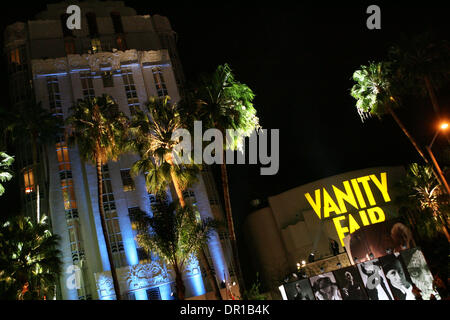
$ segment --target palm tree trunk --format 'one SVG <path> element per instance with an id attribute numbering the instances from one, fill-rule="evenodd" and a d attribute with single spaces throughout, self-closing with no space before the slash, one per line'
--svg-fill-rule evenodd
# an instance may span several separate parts
<path id="1" fill-rule="evenodd" d="M 38 146 L 37 143 L 37 136 L 34 134 L 32 134 L 32 149 L 33 169 L 34 181 L 35 185 L 37 198 L 36 217 L 36 221 L 38 224 L 40 216 L 39 210 L 40 212 L 39 203 L 39 175 L 38 164 L 37 160 L 38 154 L 37 150 Z"/>
<path id="2" fill-rule="evenodd" d="M 228 177 L 226 165 L 224 162 L 221 165 L 221 173 L 224 196 L 225 209 L 228 228 L 229 235 L 232 251 L 234 267 L 237 278 L 239 285 L 239 291 L 243 293 L 245 286 L 242 276 L 239 260 L 238 250 L 233 220 L 231 204 L 229 190 Z M 223 152 L 223 159 L 225 159 L 225 149 Z"/>
<path id="3" fill-rule="evenodd" d="M 185 207 L 185 203 L 186 204 L 184 199 L 182 190 L 178 182 L 178 180 L 173 170 L 171 170 L 171 176 L 174 187 L 181 207 Z"/>
<path id="4" fill-rule="evenodd" d="M 178 264 L 175 259 L 175 264 L 174 262 L 172 266 L 173 268 L 175 273 L 176 291 L 178 300 L 184 300 L 185 298 L 185 288 L 184 283 L 182 278 L 182 274 L 178 266 Z"/>
<path id="5" fill-rule="evenodd" d="M 207 259 L 206 253 L 204 248 L 201 248 L 199 254 L 199 258 L 201 265 L 203 265 L 205 270 L 207 274 L 207 277 L 211 285 L 216 298 L 216 300 L 223 300 L 221 294 L 220 289 L 218 285 L 215 277 L 212 272 L 212 269 Z"/>
<path id="6" fill-rule="evenodd" d="M 440 110 L 436 95 L 432 86 L 430 79 L 428 75 L 424 75 L 424 80 L 426 87 L 428 93 L 434 110 L 437 116 L 439 117 L 440 113 Z"/>
<path id="7" fill-rule="evenodd" d="M 212 272 L 212 269 L 207 259 L 203 247 L 199 253 L 199 261 L 206 271 L 208 279 L 212 287 L 215 294 L 217 300 L 222 300 L 219 287 L 215 278 Z M 183 195 L 182 190 L 179 183 L 174 171 L 171 169 L 171 176 L 174 187 L 179 201 L 181 206 L 185 207 L 186 203 L 185 203 Z M 171 155 L 166 156 L 166 161 L 173 167 L 173 163 Z"/>
<path id="8" fill-rule="evenodd" d="M 389 112 L 396 122 L 413 145 L 417 151 L 427 164 L 429 163 L 428 159 L 427 159 L 415 140 L 410 134 L 404 125 L 401 121 L 397 116 L 390 105 L 387 105 L 387 108 Z"/>
<path id="9" fill-rule="evenodd" d="M 96 162 L 97 175 L 98 189 L 98 201 L 100 217 L 103 235 L 104 237 L 110 266 L 114 289 L 116 296 L 116 300 L 121 300 L 120 288 L 119 285 L 116 271 L 115 269 L 111 247 L 107 230 L 105 215 L 103 201 L 103 185 L 102 166 L 102 162 L 98 160 Z"/>

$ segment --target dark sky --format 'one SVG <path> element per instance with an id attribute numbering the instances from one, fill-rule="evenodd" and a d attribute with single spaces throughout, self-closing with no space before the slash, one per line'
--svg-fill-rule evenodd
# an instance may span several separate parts
<path id="1" fill-rule="evenodd" d="M 251 210 L 248 205 L 250 199 L 267 197 L 318 179 L 352 170 L 383 165 L 400 165 L 420 160 L 410 143 L 391 118 L 374 119 L 362 124 L 354 106 L 355 101 L 349 94 L 352 73 L 362 64 L 383 59 L 389 46 L 397 41 L 401 33 L 412 35 L 429 30 L 443 38 L 450 34 L 450 11 L 443 2 L 375 1 L 339 1 L 339 4 L 319 1 L 272 1 L 268 6 L 255 1 L 166 1 L 124 1 L 127 5 L 135 8 L 139 14 L 161 14 L 168 17 L 179 38 L 179 52 L 187 78 L 191 80 L 200 72 L 211 72 L 218 64 L 229 63 L 234 70 L 238 80 L 250 86 L 256 94 L 255 105 L 263 128 L 280 128 L 280 170 L 276 176 L 259 176 L 259 166 L 229 165 L 229 174 L 233 211 L 239 223 Z M 429 143 L 433 135 L 434 116 L 428 99 L 411 99 L 398 114 L 421 144 Z M 45 8 L 44 2 L 24 5 L 16 0 L 15 7 L 3 12 L 3 26 L 31 16 Z M 374 3 L 381 7 L 382 30 L 369 30 L 366 26 L 366 7 Z M 448 88 L 438 93 L 442 106 L 449 108 Z"/>

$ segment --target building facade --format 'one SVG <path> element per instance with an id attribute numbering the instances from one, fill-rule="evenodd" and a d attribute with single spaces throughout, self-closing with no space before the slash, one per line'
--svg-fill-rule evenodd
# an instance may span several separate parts
<path id="1" fill-rule="evenodd" d="M 253 268 L 261 274 L 261 279 L 266 288 L 277 290 L 280 283 L 286 276 L 296 272 L 298 267 L 310 263 L 307 267 L 319 275 L 319 269 L 315 266 L 323 265 L 327 268 L 335 267 L 337 262 L 344 266 L 350 263 L 345 250 L 345 237 L 363 227 L 378 223 L 398 217 L 398 209 L 393 200 L 397 195 L 395 187 L 396 183 L 405 176 L 405 170 L 401 167 L 376 167 L 353 171 L 322 179 L 303 185 L 268 198 L 268 207 L 259 208 L 248 216 L 244 224 L 245 241 L 253 263 Z M 337 245 L 339 254 L 335 254 L 330 247 L 332 240 Z M 311 263 L 318 260 L 330 262 L 317 264 Z"/>
<path id="2" fill-rule="evenodd" d="M 113 97 L 121 110 L 129 117 L 152 96 L 169 96 L 175 102 L 179 100 L 184 77 L 176 49 L 176 36 L 167 18 L 157 15 L 137 15 L 135 10 L 115 1 L 87 1 L 76 3 L 81 9 L 81 29 L 68 30 L 66 8 L 73 3 L 65 2 L 50 5 L 33 20 L 14 23 L 6 28 L 4 48 L 8 64 L 12 108 L 33 100 L 39 102 L 55 116 L 65 119 L 77 100 L 107 94 Z M 96 172 L 92 165 L 82 161 L 76 146 L 71 148 L 61 133 L 53 143 L 40 145 L 37 164 L 32 162 L 29 142 L 17 147 L 17 164 L 20 171 L 23 209 L 28 216 L 35 217 L 37 211 L 50 217 L 53 231 L 62 238 L 60 249 L 63 253 L 63 271 L 57 292 L 60 299 L 115 299 L 110 268 L 98 210 Z M 110 162 L 103 167 L 104 205 L 109 239 L 123 299 L 152 300 L 156 299 L 173 300 L 174 280 L 172 272 L 157 256 L 147 254 L 135 241 L 136 232 L 128 214 L 139 209 L 151 214 L 159 202 L 172 200 L 169 190 L 165 200 L 148 193 L 143 176 L 132 177 L 129 169 L 138 158 L 135 154 L 125 154 L 116 162 Z M 231 260 L 231 250 L 226 230 L 217 230 L 209 242 L 206 252 L 218 283 L 231 283 L 235 281 Z M 199 177 L 199 182 L 189 190 L 185 190 L 185 196 L 196 204 L 202 217 L 224 218 L 210 170 L 206 167 Z M 211 289 L 204 272 L 194 258 L 184 272 L 187 298 L 205 296 Z"/>

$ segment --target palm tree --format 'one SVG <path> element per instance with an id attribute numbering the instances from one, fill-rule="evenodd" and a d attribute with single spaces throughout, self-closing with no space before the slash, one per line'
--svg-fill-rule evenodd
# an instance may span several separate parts
<path id="1" fill-rule="evenodd" d="M 92 99 L 79 100 L 76 105 L 72 108 L 72 114 L 66 119 L 70 132 L 69 144 L 73 145 L 77 145 L 82 159 L 95 165 L 97 173 L 98 199 L 98 206 L 101 224 L 111 270 L 116 297 L 117 300 L 121 300 L 120 290 L 112 254 L 111 247 L 106 224 L 104 207 L 103 202 L 103 179 L 102 168 L 109 161 L 117 161 L 123 151 L 128 119 L 123 113 L 119 111 L 118 107 L 114 100 L 108 95 L 99 96 Z"/>
<path id="2" fill-rule="evenodd" d="M 183 190 L 195 182 L 197 174 L 201 169 L 194 164 L 190 165 L 180 164 L 173 158 L 175 147 L 179 142 L 171 139 L 173 134 L 176 130 L 183 128 L 183 125 L 181 117 L 177 110 L 177 104 L 170 104 L 170 97 L 161 98 L 151 97 L 146 105 L 145 113 L 138 109 L 131 121 L 130 128 L 131 139 L 129 139 L 128 148 L 139 153 L 141 157 L 132 167 L 132 172 L 136 174 L 140 172 L 146 173 L 146 179 L 148 191 L 155 194 L 159 191 L 166 189 L 172 182 L 181 205 L 185 205 L 183 197 Z"/>
<path id="3" fill-rule="evenodd" d="M 174 160 L 175 146 L 180 142 L 172 140 L 173 132 L 184 127 L 180 114 L 177 109 L 177 105 L 169 103 L 170 97 L 161 98 L 151 97 L 146 105 L 145 112 L 138 110 L 132 119 L 130 126 L 130 137 L 128 145 L 129 149 L 138 152 L 141 158 L 131 168 L 133 174 L 144 173 L 146 177 L 146 185 L 149 193 L 157 194 L 160 192 L 165 192 L 170 185 L 173 185 L 179 202 L 183 208 L 186 204 L 183 195 L 183 190 L 187 188 L 197 181 L 197 176 L 200 171 L 200 166 L 193 164 L 181 164 Z M 203 249 L 199 251 L 199 258 L 201 263 L 206 271 L 209 281 L 215 293 L 216 298 L 221 300 L 221 296 L 220 291 L 205 253 Z"/>
<path id="4" fill-rule="evenodd" d="M 450 235 L 448 231 L 448 220 L 450 205 L 448 198 L 442 186 L 435 177 L 431 166 L 422 166 L 414 163 L 409 166 L 407 174 L 404 180 L 401 181 L 400 186 L 405 196 L 403 203 L 409 206 L 415 207 L 419 209 L 421 214 L 426 215 L 428 211 L 432 214 L 434 222 L 441 227 L 443 233 L 450 243 Z"/>
<path id="5" fill-rule="evenodd" d="M 19 105 L 13 110 L 1 110 L 2 116 L 2 128 L 5 139 L 12 143 L 25 145 L 31 142 L 32 167 L 37 195 L 39 199 L 39 183 L 42 178 L 46 190 L 48 190 L 49 184 L 49 176 L 48 161 L 47 157 L 39 159 L 41 154 L 47 154 L 46 149 L 47 143 L 55 141 L 56 135 L 61 132 L 63 122 L 61 118 L 52 114 L 51 112 L 43 108 L 41 102 L 36 103 L 33 98 Z M 41 208 L 37 207 L 37 220 L 39 220 L 39 213 Z M 45 160 L 45 167 L 41 161 Z M 46 168 L 42 173 L 40 169 Z M 43 147 L 44 153 L 40 152 Z M 48 211 L 49 203 L 46 208 Z"/>
<path id="6" fill-rule="evenodd" d="M 447 41 L 434 39 L 430 33 L 423 33 L 412 38 L 402 37 L 398 45 L 391 47 L 389 51 L 389 58 L 394 64 L 395 75 L 399 77 L 404 88 L 409 92 L 418 92 L 422 94 L 428 94 L 435 112 L 438 117 L 440 114 L 440 109 L 436 95 L 435 90 L 447 83 L 450 76 L 450 45 Z"/>
<path id="7" fill-rule="evenodd" d="M 212 75 L 203 75 L 200 80 L 194 94 L 194 100 L 193 111 L 196 115 L 197 119 L 202 121 L 202 125 L 207 128 L 215 128 L 219 129 L 224 137 L 226 136 L 226 130 L 231 129 L 235 130 L 237 134 L 230 136 L 231 139 L 224 139 L 223 154 L 224 159 L 226 150 L 243 150 L 245 138 L 250 136 L 254 131 L 260 128 L 258 119 L 252 102 L 255 96 L 252 90 L 247 85 L 237 81 L 229 65 L 219 65 Z M 232 248 L 234 263 L 240 289 L 244 290 L 244 284 L 240 265 L 232 212 L 226 163 L 224 160 L 221 165 L 221 174 L 228 231 Z"/>
<path id="8" fill-rule="evenodd" d="M 20 216 L 16 216 L 0 225 L 0 279 L 1 287 L 14 296 L 8 297 L 21 300 L 26 299 L 44 299 L 55 294 L 55 286 L 61 272 L 62 261 L 60 257 L 61 253 L 57 248 L 60 240 L 59 236 L 53 235 L 47 222 L 47 217 L 42 216 L 41 220 L 36 223 L 33 222 L 30 217 Z"/>
<path id="9" fill-rule="evenodd" d="M 184 300 L 185 296 L 185 286 L 182 277 L 183 270 L 202 249 L 202 248 L 208 241 L 218 222 L 211 219 L 201 220 L 199 213 L 195 207 L 188 204 L 183 207 L 177 201 L 171 203 L 166 206 L 160 206 L 158 210 L 153 212 L 152 218 L 142 211 L 133 214 L 130 218 L 136 224 L 138 231 L 137 240 L 140 246 L 149 251 L 156 253 L 166 263 L 170 265 L 175 273 L 176 292 L 179 300 Z"/>
<path id="10" fill-rule="evenodd" d="M 356 83 L 351 90 L 351 94 L 357 101 L 355 106 L 362 117 L 366 114 L 371 114 L 380 117 L 386 114 L 390 114 L 408 138 L 425 162 L 428 163 L 428 161 L 421 149 L 394 111 L 394 108 L 399 107 L 399 99 L 394 92 L 395 86 L 391 69 L 391 63 L 385 62 L 376 63 L 372 62 L 365 66 L 361 66 L 361 69 L 354 72 L 353 79 Z"/>
<path id="11" fill-rule="evenodd" d="M 0 182 L 5 182 L 11 180 L 13 176 L 11 172 L 10 168 L 14 160 L 15 159 L 11 156 L 10 156 L 4 152 L 0 152 Z M 5 191 L 5 190 L 4 186 L 0 183 L 0 197 Z"/>

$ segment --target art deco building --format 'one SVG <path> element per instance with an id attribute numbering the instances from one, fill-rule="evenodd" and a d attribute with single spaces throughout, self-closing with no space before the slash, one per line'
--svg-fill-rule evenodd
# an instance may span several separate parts
<path id="1" fill-rule="evenodd" d="M 180 89 L 183 83 L 183 75 L 176 49 L 176 35 L 166 17 L 155 15 L 137 15 L 135 10 L 115 1 L 88 1 L 77 3 L 81 9 L 81 29 L 69 30 L 66 25 L 68 2 L 48 5 L 46 10 L 38 14 L 32 21 L 14 23 L 6 28 L 4 48 L 8 64 L 12 109 L 33 97 L 57 117 L 67 118 L 70 108 L 79 99 L 109 94 L 114 98 L 123 112 L 129 116 L 152 96 L 170 96 L 174 102 L 180 98 Z M 62 238 L 60 249 L 63 253 L 63 271 L 57 292 L 58 299 L 114 299 L 109 263 L 98 211 L 96 175 L 95 167 L 81 160 L 77 148 L 68 146 L 63 134 L 53 143 L 39 146 L 38 164 L 34 168 L 28 142 L 18 147 L 16 161 L 20 169 L 23 209 L 31 217 L 36 217 L 38 207 L 40 213 L 49 215 L 53 231 Z M 119 278 L 121 292 L 125 299 L 173 299 L 174 283 L 170 269 L 166 268 L 156 256 L 148 255 L 135 241 L 135 231 L 128 214 L 138 209 L 151 213 L 160 200 L 147 192 L 143 176 L 132 177 L 129 169 L 138 156 L 128 153 L 115 162 L 110 162 L 103 167 L 104 189 L 104 203 L 109 236 L 114 262 Z M 223 216 L 211 172 L 205 169 L 196 185 L 185 191 L 185 196 L 196 203 L 202 216 L 219 218 Z M 206 251 L 218 282 L 234 282 L 229 241 L 226 232 L 218 231 L 213 236 Z M 186 297 L 208 298 L 211 293 L 210 286 L 196 260 L 185 270 Z M 79 283 L 73 281 L 79 273 Z M 170 201 L 170 191 L 166 197 Z"/>

